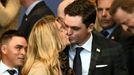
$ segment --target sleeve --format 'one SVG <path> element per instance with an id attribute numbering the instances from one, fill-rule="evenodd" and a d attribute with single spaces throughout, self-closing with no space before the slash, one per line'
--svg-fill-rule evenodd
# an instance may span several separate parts
<path id="1" fill-rule="evenodd" d="M 48 72 L 48 71 L 47 67 L 42 64 L 38 63 L 40 64 L 34 65 L 33 65 L 29 73 L 27 74 L 30 75 L 50 75 Z"/>
<path id="2" fill-rule="evenodd" d="M 63 18 L 64 16 L 64 10 L 68 5 L 74 1 L 75 0 L 63 0 L 58 6 L 57 10 L 57 14 L 58 16 Z"/>
<path id="3" fill-rule="evenodd" d="M 58 6 L 57 11 L 57 15 L 60 17 L 64 17 L 64 5 L 63 7 L 64 2 L 62 1 Z"/>

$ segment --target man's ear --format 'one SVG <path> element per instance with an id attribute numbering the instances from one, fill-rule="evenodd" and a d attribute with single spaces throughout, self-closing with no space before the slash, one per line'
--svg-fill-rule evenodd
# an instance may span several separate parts
<path id="1" fill-rule="evenodd" d="M 88 30 L 89 32 L 93 31 L 94 25 L 94 23 L 92 23 L 88 26 Z"/>
<path id="2" fill-rule="evenodd" d="M 7 46 L 6 45 L 2 45 L 1 48 L 1 52 L 4 54 L 6 54 L 7 50 Z"/>

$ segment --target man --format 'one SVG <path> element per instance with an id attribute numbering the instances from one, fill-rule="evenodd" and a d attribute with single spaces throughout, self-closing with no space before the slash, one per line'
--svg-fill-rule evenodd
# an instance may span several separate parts
<path id="1" fill-rule="evenodd" d="M 1 49 L 0 47 L 1 53 L 0 68 L 0 75 L 19 75 L 19 68 L 23 66 L 24 64 L 24 62 L 26 55 L 27 42 L 25 36 L 17 31 L 15 30 L 8 30 L 10 31 L 6 31 L 1 37 L 0 39 Z M 15 73 L 16 74 L 11 74 L 11 72 Z"/>
<path id="2" fill-rule="evenodd" d="M 132 32 L 133 34 L 134 32 L 134 0 L 115 0 L 112 4 L 111 8 L 110 13 L 114 18 L 114 20 L 118 23 L 122 25 L 124 25 L 128 26 L 128 31 Z"/>
<path id="3" fill-rule="evenodd" d="M 113 21 L 113 19 L 109 12 L 111 5 L 114 0 L 96 0 L 97 10 L 98 16 L 97 14 L 98 18 L 98 21 L 103 30 L 103 31 L 107 31 L 108 33 L 107 37 L 105 33 L 104 36 L 105 34 L 105 37 L 118 41 L 121 39 L 123 39 L 123 36 L 130 36 L 130 33 L 125 32 L 121 26 L 115 23 L 115 21 Z"/>
<path id="4" fill-rule="evenodd" d="M 97 9 L 97 13 L 98 21 L 99 24 L 103 31 L 104 29 L 106 31 L 110 34 L 111 32 L 112 31 L 117 27 L 117 26 L 113 20 L 111 15 L 109 14 L 109 10 L 113 0 L 96 0 Z M 104 36 L 108 38 L 110 35 L 109 35 L 105 36 L 107 35 L 105 33 Z M 109 31 L 108 32 L 108 30 L 109 30 Z"/>
<path id="5" fill-rule="evenodd" d="M 20 0 L 20 1 L 25 8 L 27 9 L 23 18 L 23 20 L 20 27 L 19 26 L 19 31 L 23 32 L 26 36 L 28 38 L 30 34 L 31 30 L 34 25 L 34 23 L 40 19 L 42 17 L 48 15 L 53 15 L 52 11 L 47 7 L 44 1 L 40 0 Z"/>
<path id="6" fill-rule="evenodd" d="M 128 60 L 127 64 L 129 71 L 132 70 L 133 63 L 134 63 L 133 59 L 134 55 L 134 50 L 133 52 L 134 48 L 133 46 L 134 44 L 134 39 L 133 39 L 134 37 L 131 33 L 124 31 L 122 27 L 120 27 L 122 26 L 116 23 L 115 22 L 109 12 L 109 11 L 111 7 L 112 3 L 114 0 L 96 0 L 97 10 L 98 16 L 98 20 L 100 24 L 100 25 L 103 29 L 104 33 L 106 30 L 108 33 L 109 34 L 105 37 L 111 39 L 120 43 L 120 45 L 121 43 L 123 47 L 128 56 Z"/>
<path id="7" fill-rule="evenodd" d="M 125 67 L 125 62 L 123 59 L 123 55 L 122 50 L 120 44 L 117 43 L 110 40 L 106 39 L 96 32 L 93 31 L 93 26 L 95 22 L 96 16 L 96 9 L 95 5 L 91 2 L 87 0 L 83 0 L 79 1 L 75 1 L 65 8 L 65 16 L 64 21 L 67 27 L 67 33 L 69 37 L 70 43 L 71 41 L 71 46 L 65 49 L 63 52 L 70 56 L 65 60 L 69 62 L 65 64 L 70 66 L 69 67 L 73 69 L 75 73 L 75 75 L 128 75 L 127 72 L 126 65 Z M 77 51 L 80 51 L 77 47 L 81 47 L 81 49 L 84 49 L 80 52 Z M 78 61 L 80 62 L 76 62 L 76 59 Z M 80 55 L 77 54 L 80 53 Z M 63 68 L 62 70 L 64 71 Z M 79 57 L 79 61 L 78 59 Z M 81 62 L 80 60 L 81 58 Z"/>

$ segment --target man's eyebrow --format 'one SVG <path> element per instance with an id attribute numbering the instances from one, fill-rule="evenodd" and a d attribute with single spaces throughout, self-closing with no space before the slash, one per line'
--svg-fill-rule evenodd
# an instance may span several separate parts
<path id="1" fill-rule="evenodd" d="M 16 47 L 23 47 L 23 45 L 17 44 Z"/>

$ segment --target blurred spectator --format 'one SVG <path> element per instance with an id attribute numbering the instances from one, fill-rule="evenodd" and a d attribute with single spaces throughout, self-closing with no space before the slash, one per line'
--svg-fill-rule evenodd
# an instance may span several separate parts
<path id="1" fill-rule="evenodd" d="M 117 24 L 113 19 L 114 18 L 110 15 L 109 11 L 111 7 L 112 3 L 114 0 L 97 0 L 97 4 L 95 5 L 97 5 L 98 21 L 98 22 L 102 28 L 102 31 L 99 33 L 102 33 L 105 37 L 113 40 L 119 43 L 123 46 L 124 52 L 125 53 L 127 54 L 123 56 L 129 57 L 127 59 L 127 61 L 128 59 L 127 64 L 129 71 L 133 69 L 132 68 L 134 61 L 133 62 L 134 58 L 134 35 L 124 30 L 121 25 Z"/>
<path id="2" fill-rule="evenodd" d="M 132 33 L 134 33 L 134 0 L 115 0 L 112 5 L 111 7 L 111 11 L 110 12 L 112 16 L 113 16 L 115 21 L 120 24 L 123 25 L 127 26 L 129 28 L 127 30 L 131 32 Z"/>
<path id="3" fill-rule="evenodd" d="M 51 15 L 53 15 L 52 11 L 48 8 L 44 1 L 40 0 L 20 0 L 21 4 L 26 8 L 26 11 L 23 17 L 22 22 L 18 30 L 24 33 L 27 38 L 28 38 L 31 31 L 36 21 L 37 21 L 44 16 Z"/>
<path id="4" fill-rule="evenodd" d="M 44 0 L 48 6 L 53 12 L 55 15 L 56 17 L 57 15 L 57 10 L 59 3 L 63 0 Z"/>
<path id="5" fill-rule="evenodd" d="M 19 0 L 0 0 L 0 37 L 2 33 L 10 29 L 17 29 L 18 25 L 18 18 L 19 14 L 20 4 Z"/>

